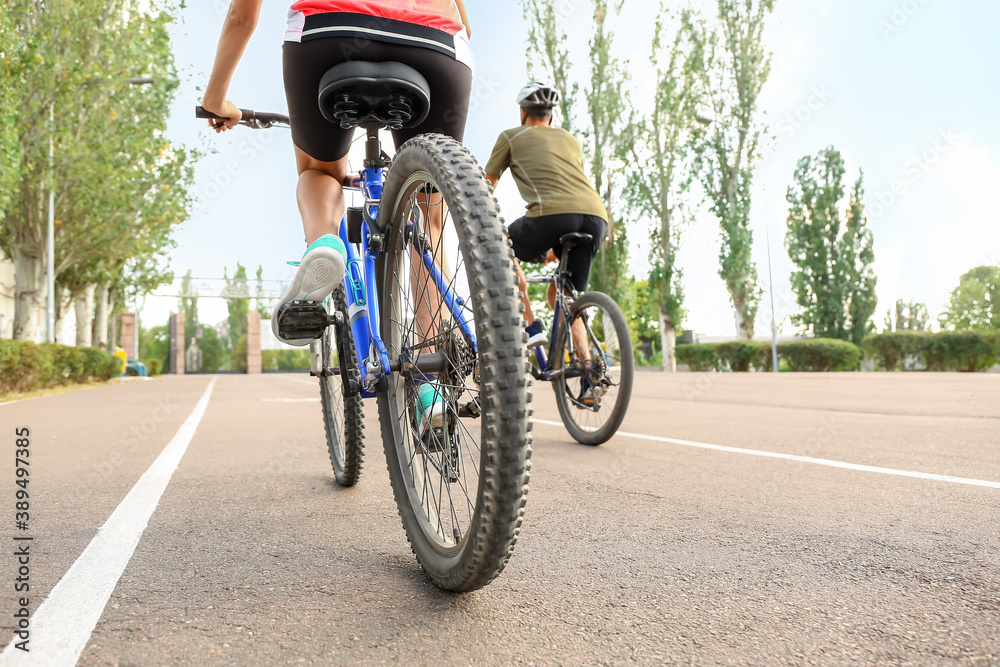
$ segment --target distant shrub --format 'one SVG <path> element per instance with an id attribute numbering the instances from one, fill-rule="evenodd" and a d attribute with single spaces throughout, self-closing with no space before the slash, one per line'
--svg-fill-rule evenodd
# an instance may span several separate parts
<path id="1" fill-rule="evenodd" d="M 106 380 L 119 375 L 121 371 L 120 360 L 104 350 L 97 348 L 80 348 L 47 343 L 39 345 L 28 341 L 10 340 L 0 340 L 0 393 L 27 392 L 52 386 L 86 382 L 92 379 Z"/>
<path id="2" fill-rule="evenodd" d="M 779 343 L 778 350 L 780 358 L 787 361 L 791 370 L 795 372 L 805 371 L 818 372 L 837 372 L 855 370 L 860 360 L 861 350 L 851 342 L 835 339 L 805 339 Z"/>
<path id="3" fill-rule="evenodd" d="M 717 346 L 712 344 L 684 344 L 676 346 L 676 355 L 678 363 L 685 363 L 690 367 L 692 371 L 701 372 L 720 369 L 720 362 L 718 358 L 716 350 Z"/>
<path id="4" fill-rule="evenodd" d="M 716 356 L 720 364 L 727 363 L 731 371 L 738 372 L 747 372 L 754 368 L 760 368 L 763 363 L 761 352 L 764 347 L 763 343 L 752 341 L 732 341 L 716 344 Z M 767 346 L 768 352 L 771 347 Z"/>
<path id="5" fill-rule="evenodd" d="M 885 370 L 912 369 L 920 368 L 929 371 L 950 371 L 973 372 L 989 369 L 1000 360 L 1000 332 L 992 331 L 944 331 L 936 333 L 922 332 L 891 332 L 869 335 L 861 342 L 865 354 L 876 362 L 878 368 Z M 907 360 L 911 362 L 908 367 Z"/>

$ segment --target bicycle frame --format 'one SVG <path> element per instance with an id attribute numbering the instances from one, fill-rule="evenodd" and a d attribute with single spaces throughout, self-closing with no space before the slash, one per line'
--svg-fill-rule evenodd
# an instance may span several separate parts
<path id="1" fill-rule="evenodd" d="M 553 368 L 549 362 L 554 359 L 556 342 L 559 337 L 560 329 L 565 326 L 566 317 L 570 314 L 566 299 L 566 290 L 569 281 L 558 272 L 554 275 L 548 276 L 526 276 L 528 283 L 541 284 L 554 284 L 556 288 L 556 300 L 553 323 L 551 331 L 548 356 L 540 346 L 533 348 L 539 365 L 539 370 L 532 368 L 532 373 L 535 378 L 541 381 L 553 381 L 559 377 L 572 378 L 580 376 L 580 372 L 574 368 Z M 567 343 L 570 354 L 574 354 L 574 343 L 571 332 L 567 331 Z M 570 288 L 574 298 L 577 296 L 575 290 Z M 592 336 L 588 326 L 587 328 L 588 336 Z"/>
<path id="2" fill-rule="evenodd" d="M 359 256 L 354 244 L 349 242 L 347 216 L 342 219 L 338 233 L 347 250 L 348 260 L 344 281 L 345 294 L 348 307 L 347 317 L 354 337 L 358 366 L 362 371 L 360 390 L 363 398 L 376 397 L 376 389 L 382 379 L 399 369 L 399 362 L 389 359 L 387 349 L 380 333 L 381 316 L 376 277 L 375 263 L 384 250 L 372 248 L 372 232 L 367 220 L 378 220 L 386 173 L 385 167 L 366 167 L 361 173 L 361 190 L 365 197 L 366 214 L 362 223 L 361 251 Z M 432 248 L 425 246 L 419 248 L 425 269 L 473 352 L 478 353 L 477 343 L 472 327 L 462 312 L 466 301 L 452 291 L 433 258 Z"/>

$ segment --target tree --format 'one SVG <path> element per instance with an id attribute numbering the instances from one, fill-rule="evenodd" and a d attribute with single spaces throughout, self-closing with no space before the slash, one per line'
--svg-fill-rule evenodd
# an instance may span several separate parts
<path id="1" fill-rule="evenodd" d="M 608 215 L 608 235 L 597 254 L 592 278 L 594 289 L 607 293 L 626 309 L 632 281 L 628 274 L 628 260 L 629 254 L 628 231 L 624 215 L 617 215 L 622 203 L 614 197 L 621 189 L 625 163 L 616 157 L 622 150 L 618 145 L 623 137 L 627 118 L 624 85 L 627 75 L 619 60 L 610 54 L 615 35 L 606 26 L 610 4 L 605 0 L 594 0 L 594 19 L 595 31 L 590 43 L 590 81 L 584 91 L 587 106 L 589 125 L 585 132 L 587 136 L 586 151 L 590 158 L 590 169 L 595 189 L 602 198 Z M 616 13 L 621 11 L 622 1 L 613 6 Z"/>
<path id="2" fill-rule="evenodd" d="M 864 214 L 863 191 L 863 172 L 859 172 L 850 200 L 845 234 L 842 240 L 841 256 L 845 269 L 845 277 L 848 294 L 848 327 L 851 342 L 857 345 L 875 328 L 872 318 L 877 308 L 878 298 L 876 292 L 877 279 L 874 272 L 874 236 Z"/>
<path id="3" fill-rule="evenodd" d="M 895 305 L 895 318 L 891 311 L 887 311 L 885 321 L 886 331 L 929 331 L 928 323 L 930 318 L 926 304 L 913 301 L 907 302 L 902 299 L 898 299 Z"/>
<path id="4" fill-rule="evenodd" d="M 653 109 L 647 117 L 637 119 L 630 125 L 628 146 L 631 159 L 626 196 L 632 209 L 652 220 L 650 263 L 649 290 L 657 312 L 661 342 L 663 371 L 676 372 L 675 341 L 684 313 L 680 270 L 675 267 L 683 211 L 679 205 L 693 182 L 695 146 L 700 137 L 697 112 L 701 99 L 700 83 L 704 74 L 704 28 L 695 19 L 690 10 L 684 10 L 673 20 L 676 24 L 672 38 L 667 39 L 667 23 L 673 18 L 662 8 L 655 27 L 651 59 L 656 75 L 656 84 Z"/>
<path id="5" fill-rule="evenodd" d="M 192 337 L 196 337 L 196 331 L 199 324 L 198 311 L 198 296 L 194 293 L 194 289 L 192 285 L 192 273 L 190 268 L 181 281 L 181 294 L 183 295 L 179 300 L 179 311 L 183 314 L 185 327 L 184 336 L 184 343 L 186 347 Z"/>
<path id="6" fill-rule="evenodd" d="M 539 71 L 545 73 L 552 84 L 561 94 L 560 106 L 561 116 L 561 128 L 574 134 L 573 111 L 579 88 L 578 84 L 570 82 L 570 63 L 565 34 L 558 29 L 554 0 L 521 0 L 524 17 L 529 23 L 528 43 L 526 50 L 526 60 L 529 77 L 537 78 Z"/>
<path id="7" fill-rule="evenodd" d="M 75 298 L 91 285 L 104 283 L 98 293 L 110 296 L 111 309 L 169 275 L 154 257 L 169 246 L 169 232 L 186 217 L 190 201 L 186 187 L 192 177 L 187 153 L 163 137 L 176 80 L 167 28 L 172 16 L 139 0 L 52 2 L 17 0 L 6 4 L 21 47 L 18 59 L 6 62 L 8 82 L 0 96 L 17 109 L 20 164 L 17 196 L 11 201 L 0 237 L 0 247 L 14 260 L 17 277 L 15 337 L 34 338 L 34 312 L 43 301 L 42 274 L 50 189 L 56 194 L 56 279 L 58 288 Z M 149 77 L 157 83 L 140 88 L 127 85 L 126 78 Z M 55 144 L 55 160 L 49 163 L 49 140 Z M 49 109 L 56 111 L 50 123 Z"/>
<path id="8" fill-rule="evenodd" d="M 18 47 L 18 35 L 15 31 L 9 9 L 6 4 L 0 6 L 0 222 L 3 221 L 6 208 L 14 193 L 22 163 L 17 129 L 20 125 L 18 117 L 17 99 L 11 89 L 20 84 L 18 73 L 21 69 L 21 51 Z"/>
<path id="9" fill-rule="evenodd" d="M 840 153 L 831 146 L 816 155 L 803 157 L 797 165 L 793 185 L 789 187 L 786 197 L 789 205 L 785 242 L 789 257 L 795 266 L 791 276 L 792 288 L 801 311 L 792 316 L 792 322 L 805 328 L 817 337 L 845 339 L 858 343 L 871 329 L 871 318 L 876 308 L 873 237 L 864 217 L 862 174 L 857 180 L 848 204 L 846 225 L 842 225 L 840 207 L 845 194 L 843 180 L 845 173 L 844 161 Z"/>
<path id="10" fill-rule="evenodd" d="M 263 266 L 259 265 L 256 273 L 255 300 L 255 310 L 261 314 L 261 320 L 269 320 L 271 317 L 271 310 L 267 305 L 267 301 L 263 298 L 265 291 L 263 277 Z"/>
<path id="11" fill-rule="evenodd" d="M 228 330 L 229 347 L 234 350 L 239 340 L 243 338 L 245 347 L 245 338 L 247 331 L 247 318 L 249 307 L 249 291 L 246 268 L 238 262 L 236 268 L 233 279 L 228 279 L 228 268 L 224 274 L 227 285 L 223 296 L 227 297 L 228 321 Z"/>
<path id="12" fill-rule="evenodd" d="M 1000 329 L 1000 266 L 979 266 L 962 275 L 958 286 L 952 291 L 948 308 L 939 317 L 940 327 L 955 330 L 979 330 Z"/>
<path id="13" fill-rule="evenodd" d="M 718 32 L 707 41 L 708 61 L 706 80 L 713 122 L 711 132 L 703 148 L 700 173 L 713 213 L 720 222 L 722 241 L 720 253 L 720 275 L 724 280 L 737 316 L 738 328 L 747 339 L 753 338 L 755 320 L 761 296 L 756 265 L 752 258 L 753 237 L 750 223 L 752 179 L 761 132 L 754 128 L 758 96 L 770 73 L 770 58 L 763 43 L 763 30 L 766 19 L 773 9 L 775 0 L 718 0 Z"/>

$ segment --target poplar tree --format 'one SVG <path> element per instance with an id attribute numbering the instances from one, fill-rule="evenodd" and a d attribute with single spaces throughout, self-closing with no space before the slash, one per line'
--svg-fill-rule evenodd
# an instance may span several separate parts
<path id="1" fill-rule="evenodd" d="M 872 329 L 871 318 L 876 308 L 873 237 L 864 215 L 863 192 L 863 174 L 858 177 L 848 201 L 845 218 L 842 222 L 840 207 L 846 194 L 843 181 L 846 172 L 842 155 L 831 146 L 813 157 L 807 156 L 800 160 L 786 198 L 789 205 L 785 242 L 789 257 L 796 267 L 791 276 L 792 288 L 801 311 L 791 317 L 793 323 L 804 327 L 816 337 L 838 338 L 859 343 Z"/>
<path id="2" fill-rule="evenodd" d="M 681 272 L 676 266 L 676 257 L 685 211 L 681 204 L 694 179 L 695 147 L 702 134 L 697 119 L 702 96 L 700 85 L 704 75 L 704 27 L 688 9 L 674 15 L 662 7 L 657 18 L 650 59 L 656 75 L 654 101 L 650 114 L 635 120 L 629 129 L 628 150 L 631 165 L 626 193 L 631 209 L 652 220 L 649 287 L 658 315 L 663 371 L 676 372 L 675 334 L 684 314 Z"/>
<path id="3" fill-rule="evenodd" d="M 770 73 L 770 58 L 763 41 L 763 31 L 766 19 L 773 9 L 775 0 L 718 0 L 718 28 L 708 44 L 707 86 L 712 117 L 710 134 L 703 149 L 700 174 L 714 215 L 718 218 L 721 230 L 720 275 L 725 283 L 736 314 L 739 331 L 749 340 L 753 337 L 755 320 L 761 296 L 756 265 L 752 257 L 753 235 L 750 226 L 752 180 L 761 133 L 755 122 L 758 112 L 757 98 Z"/>
<path id="4" fill-rule="evenodd" d="M 0 248 L 14 260 L 16 275 L 15 338 L 36 339 L 35 311 L 44 305 L 44 266 L 49 190 L 55 190 L 55 271 L 57 291 L 74 296 L 97 284 L 98 313 L 107 316 L 133 295 L 154 288 L 171 275 L 162 267 L 162 253 L 169 247 L 171 230 L 187 217 L 190 201 L 186 190 L 191 180 L 190 155 L 163 137 L 176 80 L 167 27 L 172 18 L 163 5 L 135 0 L 76 0 L 64 2 L 13 0 L 6 4 L 18 57 L 4 61 L 6 82 L 0 91 L 0 109 L 12 104 L 20 158 L 15 195 L 9 202 L 0 237 Z M 137 78 L 154 81 L 151 86 L 129 86 Z M 55 160 L 49 165 L 49 139 L 55 143 Z M 95 321 L 94 330 L 105 328 Z"/>

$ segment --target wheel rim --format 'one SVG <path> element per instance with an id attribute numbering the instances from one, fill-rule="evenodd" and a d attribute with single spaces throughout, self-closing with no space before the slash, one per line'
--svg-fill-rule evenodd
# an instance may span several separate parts
<path id="1" fill-rule="evenodd" d="M 599 381 L 594 407 L 588 407 L 579 400 L 584 390 L 584 377 L 560 378 L 555 388 L 566 408 L 566 413 L 582 432 L 595 433 L 601 430 L 613 416 L 620 398 L 622 362 L 622 348 L 611 312 L 596 304 L 589 304 L 580 310 L 580 316 L 587 320 L 589 332 L 588 339 L 592 363 L 597 368 L 596 377 Z M 562 348 L 563 359 L 559 363 L 565 367 L 569 346 L 569 340 Z M 568 340 L 569 331 L 565 334 Z"/>
<path id="2" fill-rule="evenodd" d="M 444 428 L 429 429 L 416 414 L 415 392 L 421 377 L 399 373 L 390 376 L 387 392 L 401 475 L 417 522 L 433 548 L 444 555 L 453 555 L 461 549 L 475 518 L 480 478 L 481 456 L 481 421 L 469 415 L 469 406 L 486 401 L 476 380 L 476 361 L 469 342 L 445 308 L 440 306 L 438 294 L 418 259 L 414 247 L 419 245 L 420 230 L 426 234 L 436 265 L 441 267 L 446 288 L 463 299 L 460 316 L 475 332 L 475 321 L 469 294 L 466 260 L 461 251 L 459 232 L 449 211 L 432 195 L 427 212 L 440 211 L 442 233 L 434 234 L 431 223 L 410 212 L 419 209 L 418 201 L 427 197 L 423 192 L 425 183 L 441 190 L 428 172 L 415 172 L 405 183 L 395 205 L 384 276 L 383 332 L 390 359 L 434 351 L 445 355 L 447 370 L 433 377 L 444 392 Z"/>

